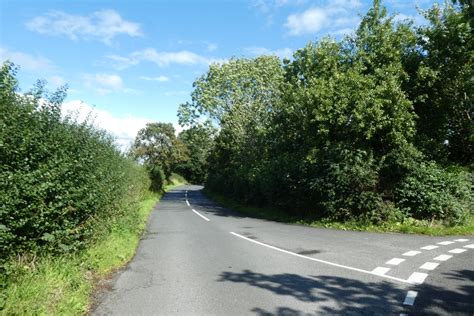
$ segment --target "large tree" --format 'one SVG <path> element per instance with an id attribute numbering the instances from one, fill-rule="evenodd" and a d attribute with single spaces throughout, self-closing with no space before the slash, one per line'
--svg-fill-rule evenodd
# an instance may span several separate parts
<path id="1" fill-rule="evenodd" d="M 150 168 L 160 167 L 164 172 L 166 178 L 170 178 L 173 167 L 183 153 L 178 144 L 173 125 L 170 123 L 148 123 L 145 128 L 139 130 L 132 147 L 130 151 L 131 155 L 136 159 L 141 161 Z"/>

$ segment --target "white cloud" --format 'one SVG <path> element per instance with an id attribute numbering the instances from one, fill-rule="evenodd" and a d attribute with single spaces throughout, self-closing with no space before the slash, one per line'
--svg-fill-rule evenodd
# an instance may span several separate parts
<path id="1" fill-rule="evenodd" d="M 139 130 L 145 127 L 147 123 L 153 122 L 153 120 L 146 118 L 138 117 L 131 115 L 117 116 L 105 110 L 99 109 L 79 100 L 71 100 L 73 101 L 65 102 L 62 106 L 62 112 L 63 116 L 70 115 L 77 118 L 78 122 L 83 122 L 89 117 L 93 119 L 93 124 L 97 127 L 105 130 L 116 138 L 116 143 L 122 151 L 126 151 L 133 142 Z M 177 134 L 182 131 L 182 129 L 177 122 L 172 122 Z"/>
<path id="2" fill-rule="evenodd" d="M 161 75 L 160 76 L 154 77 L 142 76 L 138 78 L 140 79 L 150 81 L 166 82 L 169 81 L 169 78 L 165 76 Z"/>
<path id="3" fill-rule="evenodd" d="M 289 48 L 284 48 L 273 50 L 263 47 L 251 46 L 253 47 L 249 47 L 245 48 L 245 52 L 246 51 L 250 54 L 258 56 L 261 55 L 273 55 L 277 56 L 281 58 L 291 58 L 293 54 L 293 50 Z"/>
<path id="4" fill-rule="evenodd" d="M 118 145 L 122 150 L 126 150 L 134 140 L 137 133 L 140 129 L 145 127 L 147 123 L 153 122 L 151 120 L 146 118 L 136 117 L 131 115 L 119 116 L 115 116 L 111 113 L 105 110 L 98 109 L 90 105 L 79 100 L 72 100 L 74 101 L 65 102 L 62 106 L 62 112 L 63 116 L 69 115 L 73 116 L 77 116 L 78 121 L 83 122 L 90 116 L 93 120 L 95 126 L 105 130 L 114 136 Z"/>
<path id="5" fill-rule="evenodd" d="M 143 36 L 140 25 L 136 23 L 124 20 L 115 10 L 101 10 L 95 12 L 88 16 L 74 15 L 59 11 L 52 11 L 47 14 L 42 16 L 38 16 L 27 22 L 26 27 L 30 30 L 43 34 L 61 36 L 65 36 L 72 40 L 85 39 L 95 39 L 110 45 L 115 36 L 123 34 L 133 37 Z"/>
<path id="6" fill-rule="evenodd" d="M 85 84 L 86 86 L 94 88 L 97 93 L 102 94 L 107 94 L 113 91 L 128 92 L 127 90 L 132 90 L 124 88 L 123 80 L 119 75 L 111 74 L 99 73 L 97 74 L 88 74 L 84 75 Z"/>
<path id="7" fill-rule="evenodd" d="M 206 46 L 207 51 L 211 52 L 217 50 L 218 46 L 217 44 L 213 43 L 207 43 L 207 48 Z"/>
<path id="8" fill-rule="evenodd" d="M 47 80 L 50 85 L 54 88 L 58 88 L 66 84 L 66 82 L 64 78 L 60 76 L 56 75 L 49 77 Z"/>
<path id="9" fill-rule="evenodd" d="M 189 65 L 203 64 L 208 65 L 214 62 L 219 62 L 219 60 L 202 56 L 192 52 L 185 50 L 174 52 L 159 52 L 152 48 L 142 50 L 133 52 L 128 56 L 110 55 L 105 57 L 113 61 L 117 69 L 124 69 L 138 64 L 145 61 L 154 63 L 159 66 L 162 67 L 168 66 L 172 64 Z"/>
<path id="10" fill-rule="evenodd" d="M 358 23 L 360 19 L 358 17 L 354 17 L 354 10 L 360 8 L 362 4 L 359 0 L 333 0 L 325 6 L 314 6 L 300 13 L 292 14 L 287 17 L 284 27 L 288 30 L 288 35 L 296 36 L 308 34 L 315 34 L 322 31 L 325 31 L 334 35 L 347 33 L 350 28 L 352 30 Z"/>
<path id="11" fill-rule="evenodd" d="M 35 56 L 21 52 L 10 51 L 10 50 L 4 48 L 0 48 L 0 59 L 2 63 L 7 60 L 12 62 L 19 66 L 23 69 L 31 71 L 49 71 L 55 69 L 52 63 L 49 59 L 39 56 Z"/>

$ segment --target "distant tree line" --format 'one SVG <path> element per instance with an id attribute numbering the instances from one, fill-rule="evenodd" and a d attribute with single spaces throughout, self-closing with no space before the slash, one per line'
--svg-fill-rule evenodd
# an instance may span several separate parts
<path id="1" fill-rule="evenodd" d="M 182 155 L 175 159 L 174 168 L 181 170 L 192 180 L 205 183 L 207 189 L 256 205 L 277 207 L 293 215 L 342 220 L 360 220 L 372 223 L 413 218 L 423 220 L 440 220 L 453 225 L 465 222 L 472 208 L 472 172 L 474 152 L 473 100 L 474 68 L 473 10 L 470 1 L 460 1 L 440 7 L 436 5 L 423 13 L 428 23 L 419 27 L 408 21 L 397 22 L 377 0 L 361 22 L 355 33 L 340 40 L 326 38 L 296 51 L 292 60 L 280 61 L 277 57 L 235 58 L 223 64 L 213 64 L 206 73 L 195 81 L 192 101 L 181 105 L 178 113 L 181 124 L 189 128 L 176 137 L 169 133 L 171 141 L 182 144 Z M 167 165 L 163 164 L 162 168 L 166 175 Z"/>

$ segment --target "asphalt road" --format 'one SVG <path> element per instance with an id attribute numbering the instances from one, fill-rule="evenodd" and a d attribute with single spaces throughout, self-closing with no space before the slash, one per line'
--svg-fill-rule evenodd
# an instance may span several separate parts
<path id="1" fill-rule="evenodd" d="M 203 196 L 199 186 L 181 186 L 166 194 L 152 212 L 147 230 L 132 262 L 112 280 L 111 289 L 101 295 L 93 314 L 100 315 L 309 315 L 317 314 L 346 315 L 422 315 L 474 315 L 474 237 L 434 237 L 398 234 L 386 234 L 342 231 L 298 226 L 245 217 L 214 204 Z"/>

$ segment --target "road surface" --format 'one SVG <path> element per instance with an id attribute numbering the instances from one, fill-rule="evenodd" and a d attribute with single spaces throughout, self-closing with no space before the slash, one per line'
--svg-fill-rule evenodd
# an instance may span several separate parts
<path id="1" fill-rule="evenodd" d="M 440 237 L 343 231 L 299 226 L 245 217 L 216 205 L 204 197 L 199 186 L 180 186 L 164 195 L 151 214 L 146 232 L 131 263 L 113 279 L 111 289 L 101 295 L 93 314 L 100 315 L 308 315 L 316 314 L 367 315 L 407 314 L 412 315 L 474 315 L 474 236 Z"/>

